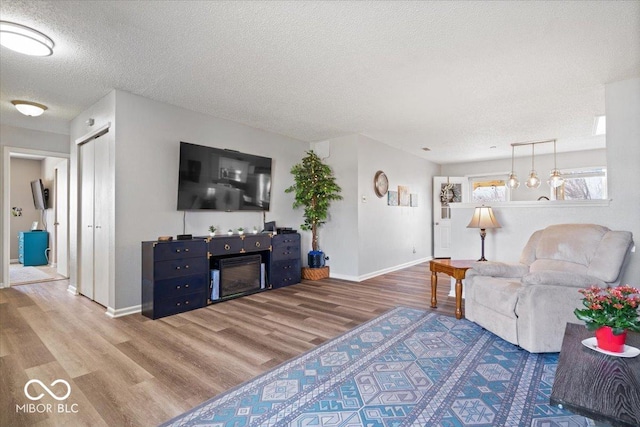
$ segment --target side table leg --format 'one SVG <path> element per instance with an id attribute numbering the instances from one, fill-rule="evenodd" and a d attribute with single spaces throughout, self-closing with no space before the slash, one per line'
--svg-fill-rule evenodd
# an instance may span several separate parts
<path id="1" fill-rule="evenodd" d="M 462 317 L 462 280 L 460 279 L 456 279 L 455 288 L 456 307 L 455 311 L 455 315 L 456 319 L 461 319 Z"/>
<path id="2" fill-rule="evenodd" d="M 437 305 L 437 299 L 436 295 L 437 291 L 437 276 L 435 271 L 431 271 L 431 307 L 436 309 Z"/>

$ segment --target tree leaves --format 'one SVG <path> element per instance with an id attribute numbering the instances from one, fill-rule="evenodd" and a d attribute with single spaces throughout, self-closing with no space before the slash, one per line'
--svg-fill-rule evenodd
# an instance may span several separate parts
<path id="1" fill-rule="evenodd" d="M 294 176 L 295 184 L 284 190 L 288 193 L 295 193 L 294 208 L 304 207 L 304 214 L 305 222 L 300 226 L 304 230 L 312 230 L 312 250 L 318 250 L 318 241 L 317 228 L 326 222 L 331 201 L 343 199 L 340 195 L 341 189 L 335 181 L 331 168 L 327 165 L 311 150 L 307 154 L 300 163 L 293 166 L 290 173 Z"/>

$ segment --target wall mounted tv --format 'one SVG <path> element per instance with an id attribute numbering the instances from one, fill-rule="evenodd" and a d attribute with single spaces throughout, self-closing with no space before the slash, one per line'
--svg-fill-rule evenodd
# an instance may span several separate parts
<path id="1" fill-rule="evenodd" d="M 270 203 L 271 179 L 271 171 L 272 159 L 231 150 L 216 148 L 181 142 L 180 147 L 180 156 L 177 210 L 184 210 L 255 211 L 268 211 Z"/>
<path id="2" fill-rule="evenodd" d="M 44 187 L 41 179 L 31 181 L 31 187 L 34 204 L 35 209 L 39 210 L 43 210 L 47 209 L 47 202 L 48 196 L 47 191 Z"/>

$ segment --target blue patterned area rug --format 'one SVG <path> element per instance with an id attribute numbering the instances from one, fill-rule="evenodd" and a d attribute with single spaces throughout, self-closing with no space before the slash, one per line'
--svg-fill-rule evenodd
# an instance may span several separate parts
<path id="1" fill-rule="evenodd" d="M 164 426 L 203 426 L 220 427 L 261 426 L 375 427 L 430 426 L 590 426 L 591 421 L 549 405 L 549 399 L 558 358 L 558 354 L 531 354 L 501 339 L 471 322 L 431 312 L 400 307 L 360 326 L 248 382 L 212 399 L 164 424 Z"/>

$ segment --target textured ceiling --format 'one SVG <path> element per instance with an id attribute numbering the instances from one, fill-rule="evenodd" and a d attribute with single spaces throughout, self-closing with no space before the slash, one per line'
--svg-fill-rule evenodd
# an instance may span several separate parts
<path id="1" fill-rule="evenodd" d="M 594 115 L 604 114 L 604 84 L 640 76 L 640 1 L 621 2 L 320 2 L 108 1 L 0 1 L 1 18 L 31 26 L 49 35 L 56 43 L 53 57 L 31 58 L 0 47 L 1 124 L 68 134 L 68 122 L 114 88 L 307 141 L 318 141 L 356 132 L 439 163 L 510 157 L 510 143 L 558 137 L 558 152 L 604 147 L 605 138 L 592 136 Z M 39 118 L 22 117 L 10 104 L 11 99 L 26 99 L 49 105 L 49 110 Z"/>

